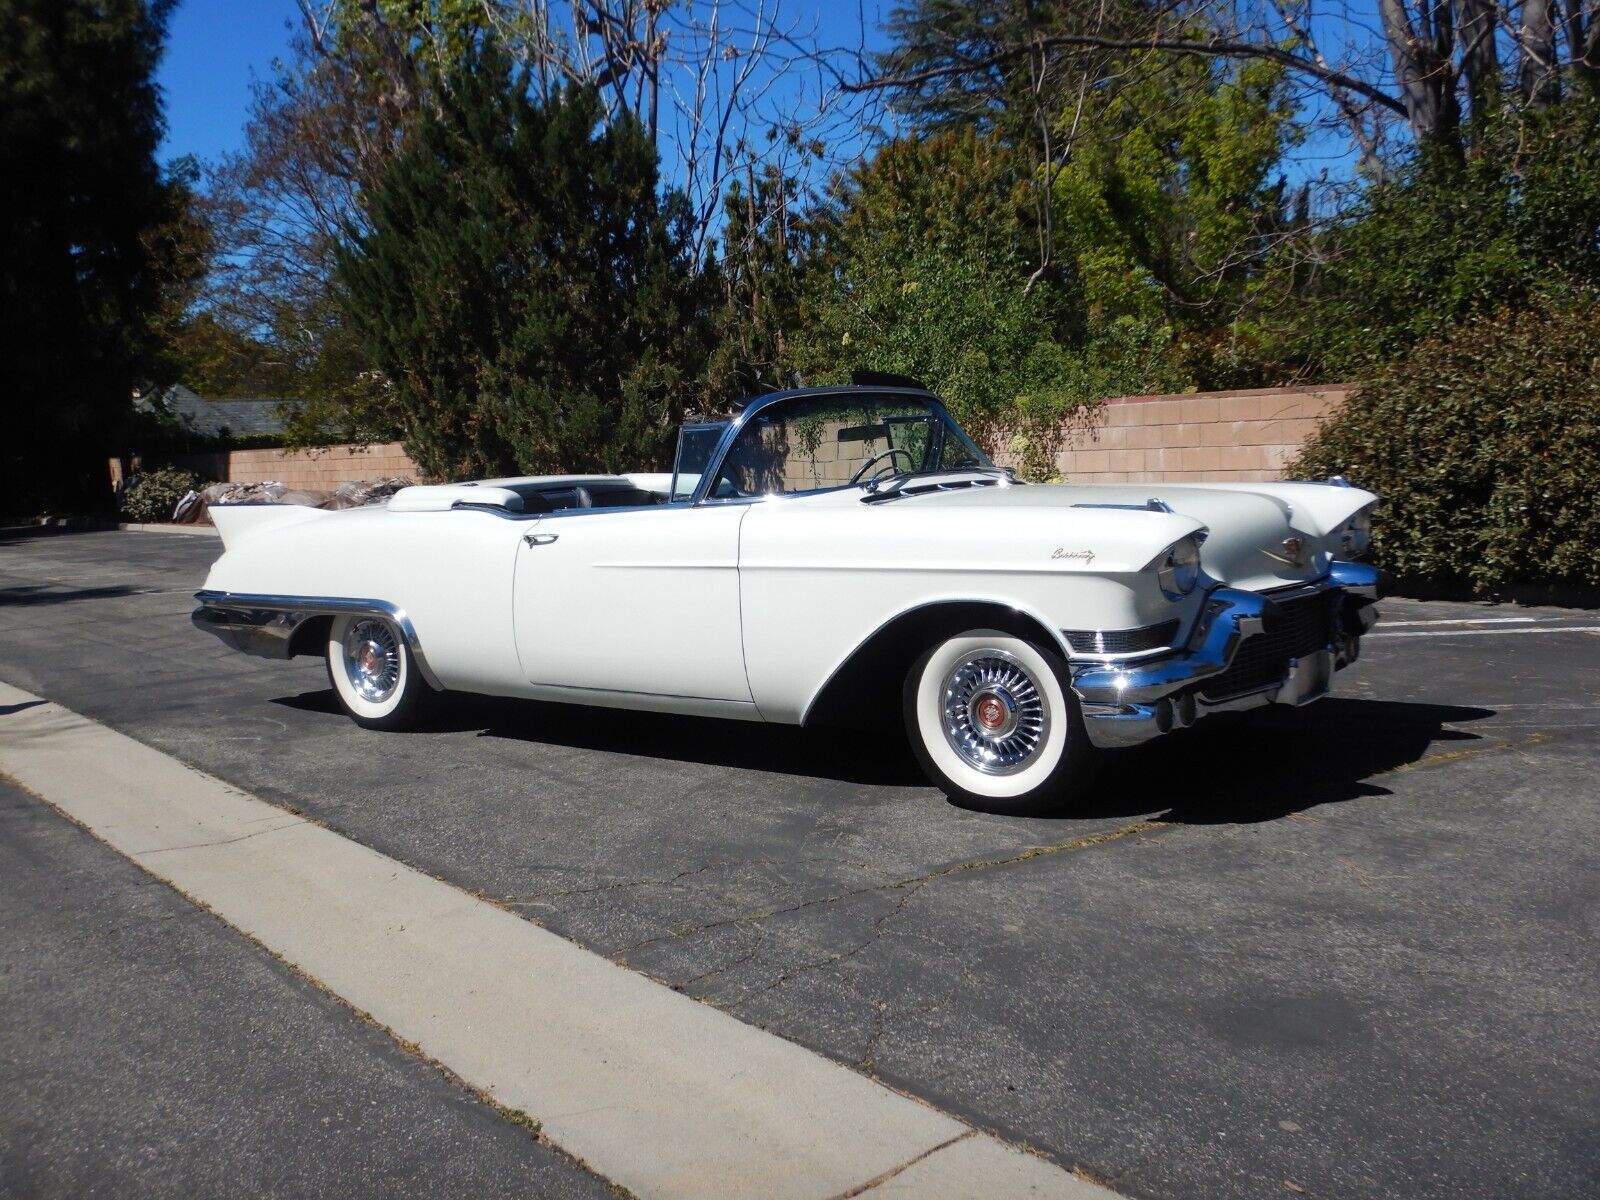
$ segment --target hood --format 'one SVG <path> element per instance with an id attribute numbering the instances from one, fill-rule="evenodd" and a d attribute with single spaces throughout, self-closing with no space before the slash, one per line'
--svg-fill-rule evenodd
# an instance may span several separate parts
<path id="1" fill-rule="evenodd" d="M 1200 553 L 1205 574 L 1218 583 L 1258 591 L 1315 579 L 1326 573 L 1338 546 L 1339 531 L 1352 515 L 1376 501 L 1376 497 L 1360 489 L 1326 484 L 1194 485 L 1148 483 L 1104 486 L 1032 485 L 969 488 L 910 496 L 896 503 L 958 508 L 1047 509 L 1061 518 L 1063 534 L 1071 530 L 1075 543 L 1092 548 L 1097 532 L 1126 527 L 1123 522 L 1163 516 L 1153 501 L 1206 527 L 1207 535 Z"/>

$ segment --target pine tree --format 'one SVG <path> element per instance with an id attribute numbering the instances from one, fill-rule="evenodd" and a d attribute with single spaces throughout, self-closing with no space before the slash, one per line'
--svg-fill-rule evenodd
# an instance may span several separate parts
<path id="1" fill-rule="evenodd" d="M 159 91 L 153 80 L 172 0 L 8 0 L 0 24 L 0 346 L 9 403 L 0 444 L 0 515 L 30 515 L 45 509 L 104 507 L 110 500 L 105 464 L 157 349 L 153 321 L 162 299 L 153 231 L 172 220 L 171 197 L 154 158 L 163 130 Z"/>
<path id="2" fill-rule="evenodd" d="M 704 354 L 704 283 L 690 258 L 682 199 L 661 194 L 656 151 L 638 122 L 627 116 L 601 126 L 602 108 L 592 91 L 576 89 L 539 104 L 502 51 L 491 43 L 465 56 L 411 140 L 367 199 L 367 227 L 345 247 L 337 266 L 349 315 L 396 395 L 409 451 L 427 473 L 447 477 L 502 473 L 632 469 L 663 461 Z"/>

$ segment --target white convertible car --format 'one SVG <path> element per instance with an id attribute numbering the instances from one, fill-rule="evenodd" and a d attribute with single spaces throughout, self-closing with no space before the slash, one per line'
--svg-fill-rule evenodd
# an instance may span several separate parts
<path id="1" fill-rule="evenodd" d="M 1099 751 L 1149 740 L 1221 710 L 1306 703 L 1324 695 L 1374 619 L 1381 573 L 1363 562 L 1376 496 L 1342 484 L 1031 486 L 994 467 L 933 396 L 919 387 L 875 385 L 790 391 L 750 400 L 732 420 L 683 427 L 673 473 L 513 478 L 402 489 L 383 506 L 333 512 L 275 505 L 212 508 L 225 550 L 211 570 L 193 622 L 239 650 L 269 657 L 324 656 L 338 700 L 359 725 L 389 730 L 415 725 L 441 693 L 457 691 L 768 722 L 861 724 L 898 712 L 926 774 L 954 799 L 1011 813 L 1059 805 L 1083 789 Z"/>

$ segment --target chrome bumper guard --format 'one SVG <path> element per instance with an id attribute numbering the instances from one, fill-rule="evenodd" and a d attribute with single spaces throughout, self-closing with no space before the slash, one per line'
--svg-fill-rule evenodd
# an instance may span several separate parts
<path id="1" fill-rule="evenodd" d="M 405 612 L 396 605 L 382 600 L 335 597 L 305 597 L 239 594 L 207 590 L 194 594 L 200 605 L 190 614 L 193 626 L 215 636 L 235 650 L 258 657 L 286 659 L 292 656 L 294 635 L 306 621 L 323 616 L 362 614 L 383 616 L 393 621 L 406 639 L 422 677 L 437 691 L 441 687 L 419 644 L 414 626 Z M 314 652 L 321 655 L 325 648 L 319 645 Z"/>
<path id="2" fill-rule="evenodd" d="M 1269 704 L 1304 705 L 1328 693 L 1334 672 L 1357 660 L 1360 636 L 1377 620 L 1373 604 L 1387 589 L 1387 576 L 1368 564 L 1334 562 L 1327 576 L 1311 584 L 1266 595 L 1220 586 L 1209 593 L 1184 651 L 1135 664 L 1074 663 L 1073 688 L 1079 698 L 1091 744 L 1104 748 L 1134 745 L 1189 725 L 1209 713 L 1247 709 Z M 1286 605 L 1319 600 L 1325 605 L 1317 619 L 1325 625 L 1325 640 L 1320 644 L 1266 665 L 1269 678 L 1252 681 L 1235 692 L 1223 687 L 1223 695 L 1207 694 L 1206 682 L 1228 671 L 1250 640 L 1268 635 L 1286 622 Z"/>
<path id="3" fill-rule="evenodd" d="M 214 607 L 203 603 L 191 613 L 191 621 L 195 627 L 215 636 L 231 648 L 254 656 L 276 659 L 290 658 L 290 643 L 295 631 L 304 620 L 315 614 L 281 610 Z"/>

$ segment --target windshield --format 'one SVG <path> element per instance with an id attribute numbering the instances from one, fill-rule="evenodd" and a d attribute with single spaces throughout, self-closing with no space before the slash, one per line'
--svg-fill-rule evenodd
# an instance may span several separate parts
<path id="1" fill-rule="evenodd" d="M 728 421 L 687 424 L 681 427 L 675 460 L 670 495 L 671 500 L 683 500 L 693 495 L 703 473 L 709 468 L 711 456 L 729 423 Z"/>
<path id="2" fill-rule="evenodd" d="M 741 430 L 723 462 L 710 495 L 725 498 L 815 491 L 911 473 L 993 467 L 985 455 L 939 408 L 915 397 L 822 395 L 781 401 L 760 410 Z"/>

